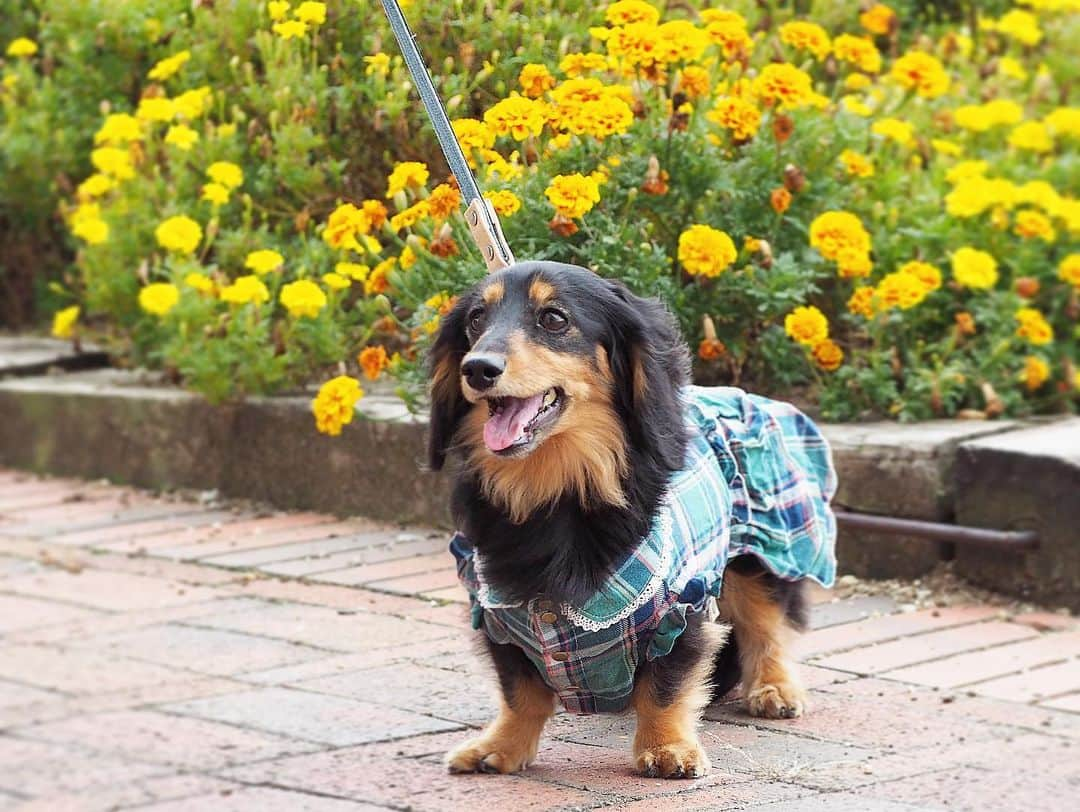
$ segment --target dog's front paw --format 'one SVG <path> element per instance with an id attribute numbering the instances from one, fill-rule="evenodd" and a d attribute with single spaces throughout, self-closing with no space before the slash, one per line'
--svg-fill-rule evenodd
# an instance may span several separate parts
<path id="1" fill-rule="evenodd" d="M 796 718 L 802 715 L 806 707 L 806 691 L 797 683 L 789 682 L 759 684 L 747 693 L 747 704 L 750 715 L 767 718 Z"/>
<path id="2" fill-rule="evenodd" d="M 639 772 L 646 777 L 679 778 L 701 778 L 710 770 L 710 762 L 704 750 L 697 741 L 677 741 L 646 748 L 636 755 L 636 765 Z"/>
<path id="3" fill-rule="evenodd" d="M 446 754 L 445 763 L 450 773 L 485 773 L 506 774 L 521 771 L 535 758 L 535 750 L 523 747 L 518 743 L 481 736 L 466 742 Z"/>

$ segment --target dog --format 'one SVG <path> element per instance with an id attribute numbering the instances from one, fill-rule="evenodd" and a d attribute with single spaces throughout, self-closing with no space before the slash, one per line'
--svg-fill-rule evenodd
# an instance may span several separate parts
<path id="1" fill-rule="evenodd" d="M 450 772 L 520 772 L 535 758 L 543 728 L 560 703 L 572 713 L 635 711 L 634 764 L 645 777 L 703 777 L 710 763 L 696 733 L 705 705 L 741 682 L 750 714 L 770 718 L 798 718 L 806 709 L 806 697 L 790 653 L 791 634 L 806 625 L 805 580 L 832 584 L 835 522 L 828 504 L 836 485 L 828 449 L 811 422 L 794 408 L 730 388 L 691 387 L 690 356 L 672 314 L 657 300 L 635 296 L 626 286 L 577 266 L 527 261 L 496 272 L 465 293 L 443 320 L 429 352 L 431 402 L 428 465 L 440 471 L 449 455 L 457 459 L 451 509 L 458 532 L 451 543 L 461 579 L 470 593 L 473 627 L 481 630 L 502 691 L 499 715 L 481 734 L 447 754 Z"/>

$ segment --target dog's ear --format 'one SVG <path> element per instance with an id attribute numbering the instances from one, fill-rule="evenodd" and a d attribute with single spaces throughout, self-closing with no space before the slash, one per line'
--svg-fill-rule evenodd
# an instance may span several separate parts
<path id="1" fill-rule="evenodd" d="M 443 318 L 428 357 L 430 384 L 430 417 L 428 447 L 429 466 L 433 471 L 441 470 L 459 424 L 469 409 L 469 404 L 462 395 L 460 365 L 463 358 L 470 348 L 465 331 L 465 323 L 469 302 L 463 296 L 448 315 Z"/>
<path id="2" fill-rule="evenodd" d="M 684 448 L 682 405 L 680 391 L 690 380 L 690 357 L 674 317 L 658 299 L 637 297 L 621 282 L 609 281 L 614 304 L 609 313 L 610 346 L 606 346 L 615 384 L 615 404 L 628 430 L 632 444 L 671 470 L 681 467 Z"/>

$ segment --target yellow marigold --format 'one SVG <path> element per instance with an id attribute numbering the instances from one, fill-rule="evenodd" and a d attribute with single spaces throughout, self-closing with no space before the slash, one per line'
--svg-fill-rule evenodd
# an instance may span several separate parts
<path id="1" fill-rule="evenodd" d="M 267 11 L 272 21 L 279 21 L 285 18 L 289 10 L 290 4 L 287 0 L 271 0 L 267 4 Z"/>
<path id="2" fill-rule="evenodd" d="M 847 76 L 844 81 L 844 88 L 850 91 L 857 91 L 865 89 L 873 84 L 873 80 L 864 74 L 858 73 L 852 73 Z"/>
<path id="3" fill-rule="evenodd" d="M 1018 81 L 1025 81 L 1028 77 L 1028 73 L 1026 69 L 1020 61 L 1008 56 L 1001 56 L 998 62 L 998 73 L 1008 78 L 1014 79 Z"/>
<path id="4" fill-rule="evenodd" d="M 1080 108 L 1072 107 L 1058 107 L 1044 118 L 1044 123 L 1055 136 L 1066 136 L 1074 138 L 1080 138 Z"/>
<path id="5" fill-rule="evenodd" d="M 853 95 L 846 95 L 841 98 L 841 102 L 845 111 L 864 118 L 868 118 L 873 114 L 873 110 L 858 97 Z"/>
<path id="6" fill-rule="evenodd" d="M 6 55 L 15 58 L 26 58 L 35 55 L 38 51 L 38 47 L 35 42 L 25 37 L 18 37 L 10 42 L 6 50 Z"/>
<path id="7" fill-rule="evenodd" d="M 218 161 L 211 164 L 206 170 L 206 174 L 211 180 L 224 186 L 230 190 L 237 188 L 243 183 L 244 177 L 242 169 L 234 163 L 226 161 Z"/>
<path id="8" fill-rule="evenodd" d="M 1045 123 L 1032 121 L 1020 124 L 1011 131 L 1007 142 L 1015 148 L 1039 153 L 1046 153 L 1052 151 L 1054 147 L 1054 142 Z"/>
<path id="9" fill-rule="evenodd" d="M 492 205 L 496 212 L 500 217 L 504 217 L 512 215 L 518 211 L 522 205 L 521 200 L 512 192 L 505 190 L 484 192 L 484 197 L 491 201 Z"/>
<path id="10" fill-rule="evenodd" d="M 141 140 L 143 136 L 141 124 L 134 116 L 126 113 L 115 113 L 107 116 L 101 127 L 94 135 L 94 143 L 110 145 L 122 144 Z"/>
<path id="11" fill-rule="evenodd" d="M 245 275 L 238 278 L 231 284 L 221 289 L 219 295 L 221 300 L 231 304 L 244 304 L 251 303 L 259 305 L 269 300 L 269 291 L 263 282 L 256 275 Z"/>
<path id="12" fill-rule="evenodd" d="M 702 10 L 701 15 L 705 25 L 706 36 L 715 44 L 719 45 L 727 61 L 733 61 L 749 56 L 754 47 L 754 41 L 747 29 L 747 22 L 742 16 L 734 12 L 726 12 L 718 10 Z M 709 11 L 716 12 L 710 15 Z"/>
<path id="13" fill-rule="evenodd" d="M 710 79 L 708 71 L 700 66 L 691 65 L 682 68 L 678 76 L 678 89 L 689 98 L 696 98 L 708 95 L 710 88 Z"/>
<path id="14" fill-rule="evenodd" d="M 245 260 L 244 267 L 251 270 L 260 275 L 278 270 L 284 265 L 284 258 L 279 252 L 269 249 L 261 249 L 248 253 Z"/>
<path id="15" fill-rule="evenodd" d="M 199 133 L 184 124 L 179 124 L 170 126 L 163 141 L 167 144 L 173 145 L 184 151 L 190 151 L 194 145 L 199 139 Z"/>
<path id="16" fill-rule="evenodd" d="M 1045 345 L 1051 343 L 1054 338 L 1053 328 L 1046 319 L 1042 312 L 1035 308 L 1025 307 L 1017 310 L 1015 317 L 1019 325 L 1016 331 L 1017 336 L 1025 339 L 1033 345 Z"/>
<path id="17" fill-rule="evenodd" d="M 165 81 L 175 75 L 191 57 L 190 50 L 182 50 L 176 54 L 158 61 L 147 74 L 148 78 L 154 81 Z"/>
<path id="18" fill-rule="evenodd" d="M 882 35 L 889 34 L 896 22 L 896 14 L 889 6 L 880 3 L 876 3 L 859 15 L 859 21 L 863 28 L 875 35 Z"/>
<path id="19" fill-rule="evenodd" d="M 195 220 L 183 215 L 171 216 L 156 227 L 155 234 L 156 240 L 161 247 L 169 251 L 184 255 L 189 255 L 193 253 L 201 242 L 203 234 L 201 227 Z"/>
<path id="20" fill-rule="evenodd" d="M 935 151 L 943 155 L 954 157 L 961 155 L 964 149 L 961 146 L 945 139 L 932 139 L 931 144 Z"/>
<path id="21" fill-rule="evenodd" d="M 1062 259 L 1058 267 L 1058 278 L 1067 283 L 1072 285 L 1077 288 L 1080 288 L 1080 253 L 1070 253 Z"/>
<path id="22" fill-rule="evenodd" d="M 228 202 L 230 193 L 228 188 L 221 184 L 212 182 L 203 185 L 201 192 L 201 199 L 210 202 L 216 206 L 224 204 Z"/>
<path id="23" fill-rule="evenodd" d="M 783 24 L 780 28 L 780 37 L 782 42 L 789 45 L 798 50 L 804 50 L 809 52 L 819 61 L 823 60 L 830 54 L 832 46 L 830 38 L 825 29 L 815 23 L 798 20 Z"/>
<path id="24" fill-rule="evenodd" d="M 277 22 L 272 25 L 273 32 L 277 34 L 284 40 L 288 40 L 294 38 L 301 38 L 305 36 L 307 32 L 307 27 L 305 23 L 299 20 L 284 20 L 286 21 Z"/>
<path id="25" fill-rule="evenodd" d="M 283 286 L 279 295 L 279 300 L 293 318 L 307 317 L 314 319 L 327 304 L 327 297 L 321 288 L 313 282 L 307 279 L 301 279 Z"/>
<path id="26" fill-rule="evenodd" d="M 390 68 L 391 60 L 388 54 L 380 52 L 375 54 L 363 56 L 363 60 L 365 64 L 365 76 L 379 76 L 384 77 L 388 75 Z"/>
<path id="27" fill-rule="evenodd" d="M 921 303 L 925 298 L 928 292 L 927 288 L 918 277 L 913 274 L 900 270 L 885 275 L 877 285 L 876 294 L 884 309 L 896 308 L 909 309 Z"/>
<path id="28" fill-rule="evenodd" d="M 839 368 L 843 364 L 844 354 L 842 348 L 829 338 L 825 339 L 812 346 L 812 356 L 816 364 L 825 371 L 832 372 Z"/>
<path id="29" fill-rule="evenodd" d="M 819 97 L 813 89 L 812 79 L 807 73 L 796 67 L 787 63 L 771 63 L 763 68 L 753 82 L 753 89 L 758 98 L 767 105 L 775 105 L 782 109 L 796 108 L 815 103 Z"/>
<path id="30" fill-rule="evenodd" d="M 874 176 L 874 166 L 872 160 L 866 156 L 849 149 L 845 149 L 838 158 L 843 165 L 848 175 L 865 178 Z"/>
<path id="31" fill-rule="evenodd" d="M 873 267 L 869 252 L 852 246 L 842 248 L 836 259 L 839 275 L 843 278 L 859 278 L 869 276 Z"/>
<path id="32" fill-rule="evenodd" d="M 518 80 L 526 97 L 539 98 L 548 90 L 555 86 L 556 80 L 545 65 L 537 63 L 529 63 L 524 66 L 519 74 Z"/>
<path id="33" fill-rule="evenodd" d="M 321 386 L 317 395 L 312 402 L 312 410 L 318 431 L 331 436 L 337 436 L 341 434 L 343 426 L 351 422 L 355 414 L 356 403 L 365 395 L 357 379 L 347 376 L 338 376 L 328 381 Z"/>
<path id="34" fill-rule="evenodd" d="M 136 176 L 130 152 L 126 149 L 111 147 L 100 147 L 91 151 L 91 162 L 98 171 L 118 181 L 128 180 Z"/>
<path id="35" fill-rule="evenodd" d="M 914 129 L 910 123 L 894 118 L 883 118 L 871 125 L 871 132 L 875 134 L 894 141 L 901 146 L 910 146 L 914 141 Z"/>
<path id="36" fill-rule="evenodd" d="M 419 258 L 418 250 L 426 245 L 426 240 L 420 237 L 416 237 L 408 242 L 402 250 L 398 259 L 399 266 L 404 270 L 408 270 L 415 266 Z"/>
<path id="37" fill-rule="evenodd" d="M 171 101 L 176 115 L 182 119 L 193 120 L 198 118 L 211 107 L 213 93 L 210 87 L 205 86 L 181 93 Z M 227 125 L 221 125 L 223 129 Z"/>
<path id="38" fill-rule="evenodd" d="M 717 277 L 736 260 L 737 252 L 734 243 L 727 233 L 704 224 L 694 224 L 680 234 L 678 245 L 678 260 L 688 274 L 709 277 Z"/>
<path id="39" fill-rule="evenodd" d="M 545 122 L 545 108 L 542 102 L 515 95 L 499 101 L 485 112 L 483 119 L 485 123 L 497 136 L 509 135 L 520 142 L 531 136 L 539 135 Z"/>
<path id="40" fill-rule="evenodd" d="M 599 99 L 582 104 L 571 118 L 566 119 L 563 123 L 572 133 L 590 135 L 600 140 L 610 136 L 625 133 L 632 124 L 634 119 L 632 109 L 623 99 L 610 95 L 605 95 Z"/>
<path id="41" fill-rule="evenodd" d="M 605 70 L 608 66 L 608 59 L 602 54 L 590 52 L 582 54 L 568 54 L 560 60 L 559 70 L 569 78 L 577 78 L 586 73 Z"/>
<path id="42" fill-rule="evenodd" d="M 164 97 L 154 97 L 150 98 L 144 98 L 140 100 L 135 113 L 137 119 L 150 122 L 166 122 L 172 120 L 176 114 L 176 109 L 172 100 Z"/>
<path id="43" fill-rule="evenodd" d="M 193 271 L 186 274 L 183 281 L 185 285 L 192 288 L 201 293 L 213 293 L 216 287 L 214 281 L 208 276 L 200 272 Z"/>
<path id="44" fill-rule="evenodd" d="M 383 370 L 385 370 L 389 364 L 389 358 L 384 346 L 379 345 L 365 347 L 358 355 L 358 362 L 366 378 L 373 381 L 378 379 Z"/>
<path id="45" fill-rule="evenodd" d="M 825 259 L 838 260 L 842 252 L 849 251 L 865 254 L 869 252 L 871 247 L 870 236 L 857 216 L 846 211 L 828 211 L 818 216 L 810 225 L 810 245 L 818 250 Z"/>
<path id="46" fill-rule="evenodd" d="M 171 283 L 153 283 L 142 288 L 138 295 L 138 304 L 145 311 L 154 315 L 164 316 L 179 302 L 179 289 Z"/>
<path id="47" fill-rule="evenodd" d="M 1010 125 L 1019 123 L 1023 117 L 1023 110 L 1021 106 L 1012 100 L 1004 99 L 996 99 L 984 104 L 978 105 L 965 105 L 956 109 L 953 114 L 953 119 L 958 126 L 973 132 L 985 132 L 993 127 L 1001 125 Z"/>
<path id="48" fill-rule="evenodd" d="M 490 150 L 494 143 L 495 135 L 486 124 L 478 120 L 470 118 L 463 118 L 452 121 L 452 128 L 464 152 L 471 168 L 476 168 L 474 152 L 479 151 Z"/>
<path id="49" fill-rule="evenodd" d="M 940 270 L 936 267 L 923 261 L 914 260 L 906 263 L 898 269 L 899 272 L 910 274 L 919 279 L 929 292 L 940 289 L 942 282 L 942 275 Z"/>
<path id="50" fill-rule="evenodd" d="M 461 195 L 458 189 L 448 184 L 444 183 L 435 187 L 427 199 L 431 216 L 438 221 L 444 220 L 460 208 L 461 200 Z"/>
<path id="51" fill-rule="evenodd" d="M 690 21 L 679 19 L 662 23 L 657 30 L 657 52 L 660 60 L 667 63 L 690 62 L 698 60 L 710 44 L 710 37 Z"/>
<path id="52" fill-rule="evenodd" d="M 996 204 L 991 194 L 993 183 L 987 179 L 980 176 L 974 176 L 959 181 L 954 188 L 945 198 L 946 210 L 951 216 L 964 218 L 977 216 Z"/>
<path id="53" fill-rule="evenodd" d="M 718 99 L 713 109 L 706 114 L 707 120 L 731 132 L 733 138 L 738 142 L 747 141 L 754 137 L 760 127 L 761 113 L 755 104 L 742 98 L 731 96 Z"/>
<path id="54" fill-rule="evenodd" d="M 338 262 L 335 266 L 335 273 L 355 281 L 363 282 L 371 271 L 368 265 L 349 262 Z"/>
<path id="55" fill-rule="evenodd" d="M 90 199 L 103 196 L 116 187 L 116 181 L 104 174 L 100 173 L 95 173 L 84 180 L 77 188 L 77 197 L 81 199 Z"/>
<path id="56" fill-rule="evenodd" d="M 359 250 L 359 245 L 355 238 L 357 234 L 362 234 L 369 230 L 369 220 L 360 209 L 350 203 L 339 205 L 329 216 L 322 234 L 324 241 L 333 248 Z"/>
<path id="57" fill-rule="evenodd" d="M 962 247 L 953 254 L 951 262 L 954 279 L 961 285 L 974 289 L 985 289 L 992 288 L 996 283 L 998 279 L 997 263 L 994 257 L 988 253 L 971 247 Z"/>
<path id="58" fill-rule="evenodd" d="M 416 203 L 391 217 L 389 221 L 390 229 L 395 232 L 411 227 L 430 214 L 430 207 L 427 200 L 421 200 Z"/>
<path id="59" fill-rule="evenodd" d="M 1041 239 L 1049 243 L 1056 239 L 1056 232 L 1049 218 L 1037 211 L 1029 209 L 1016 212 L 1014 228 L 1014 233 L 1026 239 Z"/>
<path id="60" fill-rule="evenodd" d="M 874 43 L 869 38 L 845 34 L 841 34 L 833 39 L 832 48 L 833 54 L 838 60 L 855 65 L 858 69 L 867 73 L 878 73 L 881 68 L 882 60 L 881 55 Z"/>
<path id="61" fill-rule="evenodd" d="M 321 278 L 323 282 L 329 289 L 337 291 L 343 290 L 351 286 L 351 281 L 349 277 L 333 272 L 324 273 Z"/>
<path id="62" fill-rule="evenodd" d="M 1001 17 L 993 26 L 995 30 L 1008 36 L 1027 46 L 1037 45 L 1042 40 L 1042 34 L 1037 17 L 1029 12 L 1017 9 L 1013 9 Z"/>
<path id="63" fill-rule="evenodd" d="M 600 200 L 599 185 L 595 179 L 578 173 L 568 175 L 555 176 L 545 191 L 545 195 L 558 213 L 569 219 L 574 219 L 582 216 L 592 209 Z"/>
<path id="64" fill-rule="evenodd" d="M 74 327 L 80 314 L 80 308 L 77 304 L 57 311 L 54 315 L 52 325 L 52 335 L 57 338 L 64 339 L 71 337 L 74 331 Z"/>
<path id="65" fill-rule="evenodd" d="M 827 318 L 816 306 L 799 306 L 785 317 L 784 326 L 786 334 L 799 343 L 809 347 L 816 346 L 827 339 L 829 327 Z"/>
<path id="66" fill-rule="evenodd" d="M 423 187 L 427 182 L 430 174 L 426 164 L 419 162 L 398 162 L 394 167 L 388 179 L 388 185 L 385 197 L 391 198 L 408 188 L 417 189 Z"/>
<path id="67" fill-rule="evenodd" d="M 1035 391 L 1042 387 L 1045 382 L 1049 379 L 1050 373 L 1049 365 L 1042 359 L 1036 356 L 1026 356 L 1023 369 L 1019 376 L 1021 381 L 1029 391 Z"/>
<path id="68" fill-rule="evenodd" d="M 952 184 L 956 184 L 966 179 L 984 176 L 989 167 L 988 163 L 983 160 L 965 160 L 957 163 L 946 172 L 946 180 Z"/>
<path id="69" fill-rule="evenodd" d="M 88 215 L 72 219 L 71 228 L 73 234 L 91 245 L 97 245 L 107 241 L 109 234 L 109 225 L 97 215 Z"/>
<path id="70" fill-rule="evenodd" d="M 893 80 L 906 88 L 915 90 L 919 96 L 926 98 L 936 98 L 942 95 L 948 90 L 950 83 L 949 76 L 941 62 L 935 56 L 919 51 L 911 51 L 901 56 L 894 62 L 890 74 Z"/>
<path id="71" fill-rule="evenodd" d="M 862 286 L 856 288 L 847 301 L 846 305 L 849 312 L 871 319 L 875 313 L 874 301 L 876 290 L 870 286 Z"/>
<path id="72" fill-rule="evenodd" d="M 605 19 L 611 26 L 621 26 L 638 22 L 657 23 L 660 16 L 659 10 L 643 0 L 618 0 L 609 5 L 605 11 Z"/>
<path id="73" fill-rule="evenodd" d="M 1056 212 L 1062 201 L 1062 197 L 1048 182 L 1040 180 L 1026 182 L 1014 190 L 1013 199 L 1015 203 L 1035 204 L 1048 213 Z"/>
<path id="74" fill-rule="evenodd" d="M 326 4 L 323 2 L 314 2 L 311 0 L 306 0 L 297 7 L 295 14 L 297 19 L 307 24 L 314 25 L 323 25 L 326 21 Z"/>

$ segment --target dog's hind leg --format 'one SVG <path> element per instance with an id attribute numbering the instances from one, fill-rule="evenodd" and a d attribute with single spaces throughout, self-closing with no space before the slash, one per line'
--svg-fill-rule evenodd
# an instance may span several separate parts
<path id="1" fill-rule="evenodd" d="M 795 626 L 801 625 L 804 608 L 800 584 L 781 582 L 751 560 L 735 559 L 728 567 L 719 604 L 722 619 L 730 623 L 738 640 L 743 686 L 749 712 L 753 715 L 771 718 L 794 718 L 802 715 L 806 706 L 806 695 L 788 650 Z"/>
<path id="2" fill-rule="evenodd" d="M 635 763 L 639 772 L 648 777 L 695 778 L 706 775 L 710 766 L 708 757 L 698 740 L 697 727 L 703 710 L 710 700 L 713 661 L 724 640 L 725 628 L 697 614 L 688 618 L 688 625 L 668 655 L 641 666 L 636 681 L 632 701 L 638 718 L 634 744 Z"/>
<path id="3" fill-rule="evenodd" d="M 457 773 L 485 772 L 490 773 L 514 773 L 526 768 L 536 756 L 541 735 L 546 722 L 555 711 L 555 695 L 544 683 L 532 664 L 517 647 L 487 643 L 496 667 L 502 694 L 499 714 L 478 737 L 465 742 L 447 754 L 445 762 L 450 772 Z"/>

